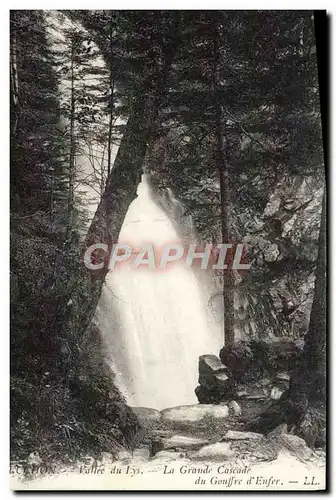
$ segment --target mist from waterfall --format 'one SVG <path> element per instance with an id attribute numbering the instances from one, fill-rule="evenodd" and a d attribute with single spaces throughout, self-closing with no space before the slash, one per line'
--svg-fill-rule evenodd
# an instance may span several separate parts
<path id="1" fill-rule="evenodd" d="M 204 279 L 199 281 L 194 270 L 183 265 L 175 265 L 165 270 L 154 271 L 146 267 L 134 269 L 125 264 L 119 268 L 108 273 L 96 314 L 95 321 L 101 332 L 109 354 L 109 359 L 116 377 L 116 384 L 126 397 L 128 404 L 135 406 L 142 406 L 160 409 L 172 406 L 198 403 L 194 392 L 198 379 L 198 358 L 201 354 L 210 353 L 218 354 L 223 341 L 222 325 L 213 318 L 211 312 L 207 307 L 210 289 L 204 285 Z M 144 243 L 160 244 L 180 241 L 179 236 L 173 224 L 162 209 L 157 206 L 151 198 L 146 174 L 143 174 L 141 183 L 138 188 L 138 196 L 129 207 L 118 241 L 137 247 Z"/>

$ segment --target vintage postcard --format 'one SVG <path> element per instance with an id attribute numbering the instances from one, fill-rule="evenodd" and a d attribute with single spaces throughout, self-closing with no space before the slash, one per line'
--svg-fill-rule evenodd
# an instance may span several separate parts
<path id="1" fill-rule="evenodd" d="M 320 57 L 318 29 L 327 30 L 325 12 L 293 10 L 92 10 L 11 10 L 10 17 L 11 261 L 11 434 L 10 483 L 12 490 L 247 491 L 313 491 L 326 489 L 326 188 L 321 106 L 323 62 Z"/>

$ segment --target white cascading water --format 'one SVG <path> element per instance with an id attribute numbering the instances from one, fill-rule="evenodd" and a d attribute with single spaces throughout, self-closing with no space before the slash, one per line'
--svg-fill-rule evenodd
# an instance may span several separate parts
<path id="1" fill-rule="evenodd" d="M 167 270 L 152 270 L 147 267 L 132 269 L 124 263 L 120 268 L 109 272 L 97 310 L 95 321 L 101 332 L 106 343 L 113 370 L 116 376 L 116 383 L 125 396 L 129 405 L 150 407 L 160 409 L 173 406 L 198 403 L 194 392 L 198 379 L 198 358 L 201 354 L 210 353 L 218 354 L 223 341 L 222 325 L 216 323 L 206 305 L 209 298 L 204 295 L 209 292 L 202 288 L 193 270 L 183 265 L 173 265 Z M 163 210 L 152 201 L 145 174 L 143 174 L 142 181 L 138 188 L 138 196 L 129 207 L 118 241 L 138 248 L 142 243 L 151 243 L 155 245 L 179 241 L 179 237 L 174 227 Z"/>
<path id="2" fill-rule="evenodd" d="M 223 343 L 222 321 L 216 322 L 207 304 L 214 289 L 202 270 L 202 277 L 189 268 L 174 266 L 168 270 L 159 272 L 145 269 L 128 269 L 124 267 L 108 274 L 95 317 L 95 321 L 105 341 L 111 365 L 116 376 L 116 383 L 125 396 L 129 404 L 135 406 L 145 406 L 161 409 L 166 407 L 198 402 L 194 393 L 198 378 L 198 358 L 200 354 L 211 353 L 217 354 Z M 162 209 L 151 200 L 145 174 L 138 190 L 138 197 L 130 206 L 123 225 L 119 241 L 138 247 L 145 241 L 156 245 L 180 241 L 178 233 Z M 77 157 L 76 178 L 79 183 L 90 176 L 95 177 L 100 168 L 105 147 L 94 140 L 93 133 L 90 151 L 85 142 L 81 145 L 82 155 Z M 49 42 L 55 50 L 62 42 L 66 48 L 67 29 L 80 27 L 59 11 L 47 11 Z M 85 185 L 87 206 L 92 218 L 99 201 L 93 186 Z M 180 204 L 168 189 L 168 196 L 174 210 L 179 211 Z M 69 84 L 60 74 L 60 93 L 65 92 Z M 105 68 L 103 57 L 98 57 L 94 64 L 99 68 Z M 88 77 L 82 80 L 88 84 L 96 83 Z M 117 152 L 117 146 L 113 151 L 113 159 Z"/>

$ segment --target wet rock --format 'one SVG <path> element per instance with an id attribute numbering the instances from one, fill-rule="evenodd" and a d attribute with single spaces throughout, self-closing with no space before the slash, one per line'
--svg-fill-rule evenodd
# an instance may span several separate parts
<path id="1" fill-rule="evenodd" d="M 104 463 L 113 463 L 115 459 L 114 460 L 114 456 L 111 453 L 103 452 L 101 454 L 101 462 Z"/>
<path id="2" fill-rule="evenodd" d="M 262 378 L 259 382 L 260 386 L 265 387 L 269 386 L 271 384 L 271 380 L 268 378 Z"/>
<path id="3" fill-rule="evenodd" d="M 196 460 L 212 460 L 217 461 L 222 460 L 226 460 L 233 457 L 235 454 L 230 447 L 230 443 L 223 442 L 225 443 L 219 442 L 221 443 L 216 443 L 204 446 L 199 450 L 193 454 L 189 455 L 190 458 Z"/>
<path id="4" fill-rule="evenodd" d="M 242 342 L 237 342 L 232 346 L 228 347 L 224 346 L 220 351 L 219 355 L 222 362 L 229 369 L 232 374 L 234 380 L 238 382 L 243 382 L 247 381 L 251 378 L 255 378 L 255 370 L 254 357 L 251 348 L 247 342 L 241 341 Z"/>
<path id="5" fill-rule="evenodd" d="M 208 354 L 204 355 L 199 356 L 199 372 L 212 374 L 213 373 L 219 373 L 221 372 L 228 373 L 228 369 L 220 360 L 216 355 Z"/>
<path id="6" fill-rule="evenodd" d="M 229 430 L 222 439 L 223 441 L 236 440 L 257 440 L 262 438 L 263 436 L 262 434 L 251 432 L 245 432 L 241 431 Z"/>
<path id="7" fill-rule="evenodd" d="M 258 381 L 258 379 L 254 381 L 250 384 L 246 384 L 238 386 L 237 391 L 235 394 L 235 398 L 239 401 L 249 399 L 253 400 L 264 399 L 269 395 L 271 387 L 271 381 L 265 378 Z"/>
<path id="8" fill-rule="evenodd" d="M 264 260 L 267 262 L 273 262 L 277 260 L 279 258 L 280 252 L 278 245 L 274 244 L 270 244 L 264 251 Z"/>
<path id="9" fill-rule="evenodd" d="M 236 397 L 239 399 L 245 399 L 247 395 L 248 397 L 249 392 L 247 390 L 241 389 L 243 390 L 238 390 L 236 393 Z"/>
<path id="10" fill-rule="evenodd" d="M 117 455 L 116 457 L 118 461 L 130 461 L 132 458 L 132 453 L 128 450 L 123 449 L 123 450 L 118 451 Z"/>
<path id="11" fill-rule="evenodd" d="M 288 434 L 282 434 L 280 437 L 280 442 L 282 447 L 290 451 L 294 455 L 301 460 L 305 461 L 312 457 L 313 451 L 307 446 L 305 440 L 297 436 Z"/>
<path id="12" fill-rule="evenodd" d="M 180 406 L 167 409 L 161 411 L 161 418 L 163 422 L 168 422 L 178 424 L 196 424 L 201 421 L 205 417 L 210 417 L 214 419 L 219 419 L 219 420 L 227 418 L 229 415 L 229 411 L 228 406 L 221 405 L 203 404 L 194 405 Z"/>
<path id="13" fill-rule="evenodd" d="M 229 412 L 230 416 L 240 416 L 242 412 L 241 409 L 241 408 L 237 402 L 233 400 L 231 400 L 228 404 Z"/>
<path id="14" fill-rule="evenodd" d="M 274 385 L 282 392 L 283 392 L 289 389 L 290 381 L 290 377 L 288 373 L 284 372 L 279 372 L 281 373 L 277 373 L 277 374 L 273 382 L 274 382 Z"/>
<path id="15" fill-rule="evenodd" d="M 200 385 L 196 387 L 195 392 L 197 398 L 200 404 L 219 404 L 221 400 L 221 396 L 217 390 L 210 391 L 204 387 Z"/>
<path id="16" fill-rule="evenodd" d="M 169 461 L 180 460 L 182 457 L 183 459 L 186 454 L 182 452 L 172 451 L 162 450 L 155 454 L 155 455 L 152 460 Z"/>
<path id="17" fill-rule="evenodd" d="M 251 452 L 252 456 L 259 461 L 272 461 L 278 459 L 279 452 L 282 447 L 281 440 L 282 436 L 287 433 L 287 425 L 283 423 L 279 425 L 265 436 L 263 436 L 259 439 L 253 442 L 254 446 L 252 447 Z"/>
<path id="18" fill-rule="evenodd" d="M 210 391 L 217 391 L 218 395 L 223 395 L 227 393 L 232 392 L 234 386 L 234 382 L 232 378 L 225 373 L 213 374 L 208 374 L 200 373 L 199 376 L 199 381 L 198 379 L 199 384 L 205 388 Z"/>
<path id="19" fill-rule="evenodd" d="M 214 391 L 215 390 L 221 395 L 225 394 L 232 391 L 234 384 L 231 374 L 229 370 L 220 360 L 217 356 L 208 354 L 199 357 L 199 384 L 206 389 L 210 391 Z"/>
<path id="20" fill-rule="evenodd" d="M 283 392 L 279 387 L 275 386 L 274 386 L 271 391 L 270 395 L 271 399 L 275 400 L 279 400 L 281 397 L 283 393 Z"/>
<path id="21" fill-rule="evenodd" d="M 300 437 L 304 439 L 307 444 L 311 447 L 320 446 L 324 446 L 326 442 L 326 417 L 323 411 L 319 408 L 311 406 L 306 410 L 297 430 Z"/>
<path id="22" fill-rule="evenodd" d="M 181 435 L 175 435 L 169 438 L 163 438 L 156 440 L 153 444 L 153 450 L 154 454 L 157 451 L 171 449 L 196 450 L 205 445 L 208 444 L 208 440 L 204 439 L 187 436 Z"/>
<path id="23" fill-rule="evenodd" d="M 133 460 L 140 461 L 148 461 L 150 456 L 150 452 L 149 449 L 145 448 L 137 448 L 133 450 Z"/>
<path id="24" fill-rule="evenodd" d="M 256 389 L 252 388 L 250 392 L 245 396 L 245 399 L 250 400 L 265 400 L 267 399 L 267 395 L 263 389 Z"/>
<path id="25" fill-rule="evenodd" d="M 264 217 L 270 217 L 275 215 L 279 210 L 281 202 L 281 200 L 277 193 L 273 193 L 270 198 L 265 208 L 264 213 L 263 212 Z"/>
<path id="26" fill-rule="evenodd" d="M 278 438 L 283 435 L 287 434 L 288 428 L 287 424 L 286 423 L 282 423 L 280 424 L 267 434 L 266 439 L 269 439 L 267 440 L 271 441 Z"/>
<path id="27" fill-rule="evenodd" d="M 141 421 L 159 421 L 161 416 L 160 411 L 152 408 L 142 407 L 132 407 L 132 409 L 135 414 L 139 419 Z"/>
<path id="28" fill-rule="evenodd" d="M 251 451 L 251 453 L 255 459 L 259 462 L 268 462 L 276 460 L 278 457 L 281 445 L 280 446 L 278 442 L 272 443 L 264 438 L 255 442 L 255 447 Z"/>
<path id="29" fill-rule="evenodd" d="M 277 381 L 285 382 L 288 382 L 289 384 L 290 378 L 290 377 L 288 373 L 284 372 L 280 372 L 279 374 L 278 372 L 275 378 Z"/>

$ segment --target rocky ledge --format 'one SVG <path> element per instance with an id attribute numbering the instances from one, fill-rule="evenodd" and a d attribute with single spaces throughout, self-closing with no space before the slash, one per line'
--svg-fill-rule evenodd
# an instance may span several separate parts
<path id="1" fill-rule="evenodd" d="M 196 404 L 165 409 L 159 412 L 153 409 L 132 408 L 138 416 L 146 433 L 142 442 L 134 451 L 124 450 L 119 453 L 117 459 L 125 463 L 132 462 L 154 461 L 169 462 L 182 459 L 193 462 L 229 462 L 237 460 L 246 460 L 249 464 L 275 460 L 281 452 L 289 453 L 301 461 L 312 461 L 320 451 L 312 451 L 301 438 L 288 434 L 286 425 L 282 424 L 266 436 L 259 433 L 244 431 L 244 425 L 239 417 L 231 412 L 229 404 L 212 405 Z"/>
<path id="2" fill-rule="evenodd" d="M 291 400 L 289 388 L 291 376 L 296 377 L 299 358 L 302 352 L 303 344 L 290 338 L 272 338 L 265 340 L 256 340 L 236 342 L 232 347 L 222 347 L 218 357 L 212 354 L 206 354 L 199 357 L 199 385 L 195 388 L 195 393 L 201 405 L 228 406 L 229 415 L 234 415 L 245 424 L 244 430 L 267 433 L 283 422 L 290 424 L 290 430 L 305 440 L 310 447 L 320 447 L 325 445 L 326 424 L 323 412 L 317 407 L 308 407 L 308 399 L 296 397 L 295 401 Z"/>
<path id="3" fill-rule="evenodd" d="M 224 347 L 220 350 L 219 358 L 212 354 L 206 354 L 199 357 L 199 384 L 195 390 L 196 396 L 201 404 L 216 404 L 227 403 L 231 400 L 247 402 L 253 400 L 260 402 L 279 399 L 281 395 L 289 386 L 290 374 L 294 369 L 301 352 L 302 347 L 301 343 L 288 338 L 276 338 L 269 340 L 238 342 L 230 348 Z"/>

